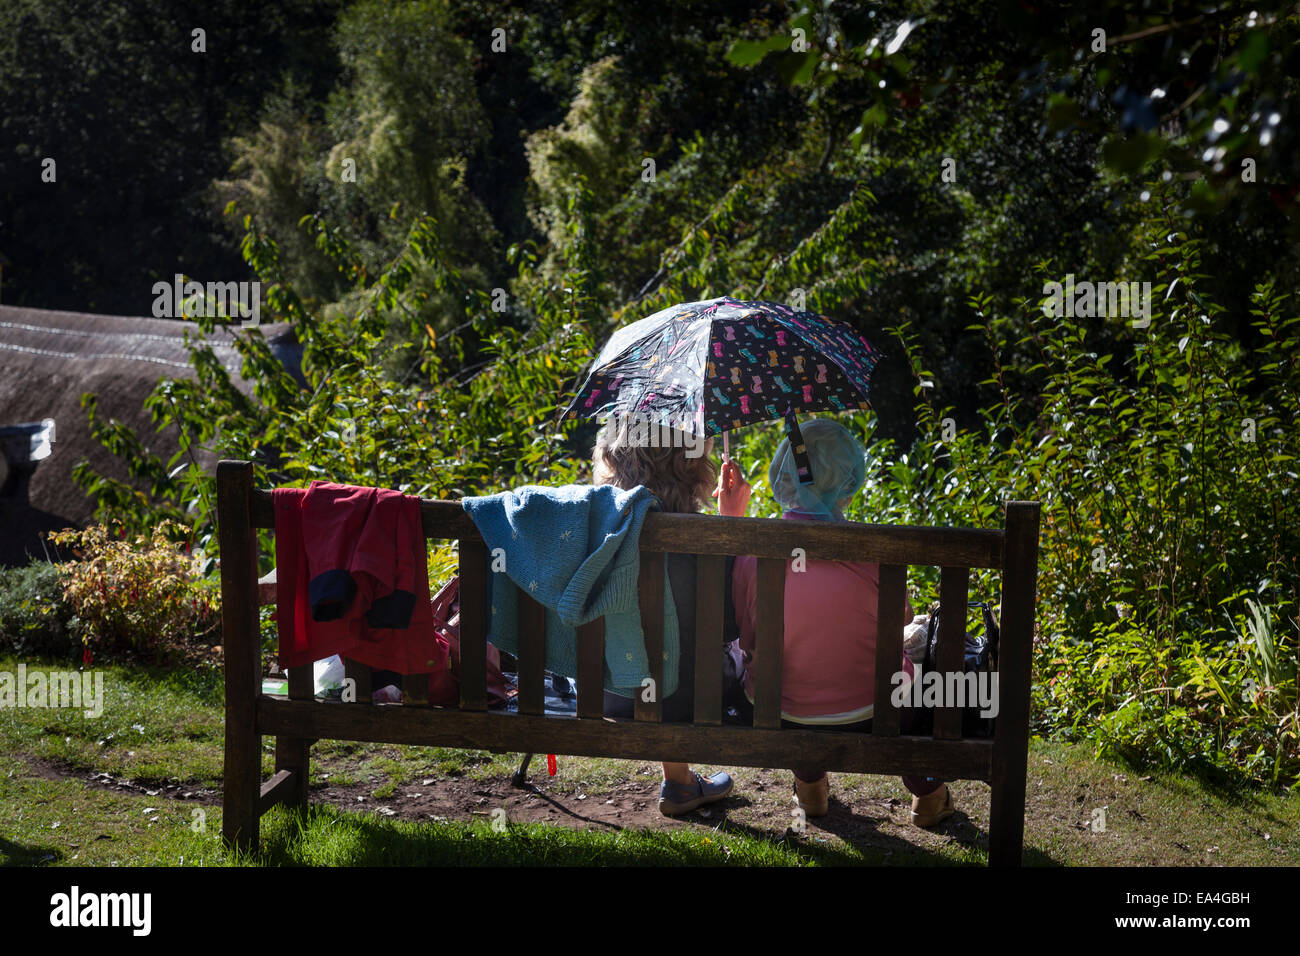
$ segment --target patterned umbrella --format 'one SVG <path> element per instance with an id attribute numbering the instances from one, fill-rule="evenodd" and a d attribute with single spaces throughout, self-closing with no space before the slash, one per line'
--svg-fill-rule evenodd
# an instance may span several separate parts
<path id="1" fill-rule="evenodd" d="M 780 302 L 723 298 L 679 304 L 619 329 L 605 345 L 565 416 L 603 417 L 639 413 L 655 424 L 666 425 L 704 437 L 783 416 L 793 425 L 794 413 L 868 408 L 870 376 L 881 354 L 850 325 L 812 312 L 796 312 Z"/>

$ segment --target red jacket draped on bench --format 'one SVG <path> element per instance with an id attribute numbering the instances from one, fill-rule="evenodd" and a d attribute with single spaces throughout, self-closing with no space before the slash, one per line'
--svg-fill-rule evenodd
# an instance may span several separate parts
<path id="1" fill-rule="evenodd" d="M 278 608 L 277 616 L 281 667 L 299 666 L 337 654 L 374 667 L 406 674 L 439 671 L 446 667 L 448 644 L 433 628 L 419 498 L 395 491 L 315 481 L 308 489 L 277 489 L 272 493 L 275 519 Z"/>

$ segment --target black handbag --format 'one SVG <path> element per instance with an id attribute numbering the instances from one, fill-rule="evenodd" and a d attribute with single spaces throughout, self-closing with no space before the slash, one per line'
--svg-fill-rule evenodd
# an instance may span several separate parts
<path id="1" fill-rule="evenodd" d="M 965 636 L 964 669 L 966 673 L 993 674 L 998 670 L 999 627 L 988 601 L 968 602 L 967 606 L 981 608 L 984 627 L 984 635 L 973 635 L 967 632 Z M 962 730 L 963 737 L 987 738 L 993 736 L 996 717 L 982 717 L 979 702 L 968 701 L 963 709 Z M 927 629 L 923 672 L 936 672 L 939 611 L 937 607 L 930 613 Z M 920 712 L 916 733 L 932 734 L 933 722 L 933 711 L 927 707 Z"/>

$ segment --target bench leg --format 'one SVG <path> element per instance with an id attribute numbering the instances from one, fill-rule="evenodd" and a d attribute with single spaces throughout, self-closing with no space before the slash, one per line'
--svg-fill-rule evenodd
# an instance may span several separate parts
<path id="1" fill-rule="evenodd" d="M 307 808 L 309 765 L 309 752 L 312 741 L 304 738 L 280 736 L 276 738 L 275 759 L 275 771 L 289 770 L 294 772 L 296 783 L 294 789 L 282 802 L 287 807 L 304 813 Z"/>
<path id="2" fill-rule="evenodd" d="M 223 779 L 222 818 L 222 834 L 227 844 L 243 851 L 256 849 L 259 838 L 260 761 L 260 736 L 232 730 L 228 717 Z"/>
<path id="3" fill-rule="evenodd" d="M 1025 803 L 1025 766 L 1023 759 L 1018 768 L 1004 768 L 1002 773 L 994 773 L 990 805 L 989 848 L 989 865 L 995 867 L 1019 867 L 1022 861 Z"/>
<path id="4" fill-rule="evenodd" d="M 1003 579 L 1001 653 L 999 664 L 999 710 L 991 767 L 990 866 L 1021 866 L 1023 843 L 1031 694 L 1032 650 L 1034 633 L 1040 503 L 1008 501 L 1007 505 Z"/>

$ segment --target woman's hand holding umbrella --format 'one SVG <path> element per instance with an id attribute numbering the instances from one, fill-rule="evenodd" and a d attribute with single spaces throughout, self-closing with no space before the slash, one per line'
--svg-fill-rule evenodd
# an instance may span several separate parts
<path id="1" fill-rule="evenodd" d="M 741 517 L 745 516 L 752 489 L 750 485 L 745 479 L 739 465 L 729 459 L 723 464 L 719 477 L 718 486 L 713 493 L 713 497 L 717 498 L 719 503 L 719 514 L 726 516 Z"/>

